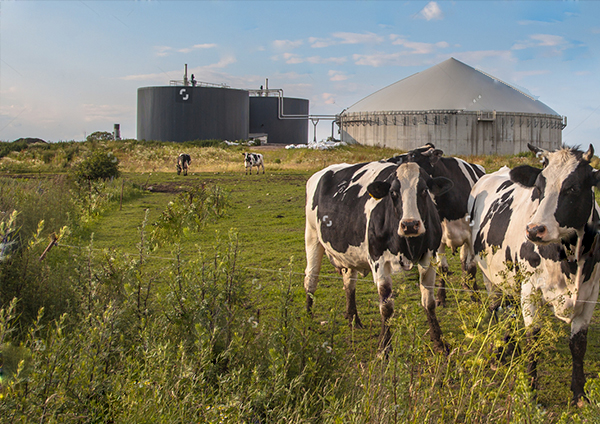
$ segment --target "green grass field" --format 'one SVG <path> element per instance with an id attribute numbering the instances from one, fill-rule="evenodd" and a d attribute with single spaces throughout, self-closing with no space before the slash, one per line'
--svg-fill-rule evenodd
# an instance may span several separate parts
<path id="1" fill-rule="evenodd" d="M 345 298 L 341 278 L 325 258 L 309 332 L 340 357 L 341 374 L 328 396 L 324 391 L 322 398 L 327 405 L 318 418 L 310 415 L 289 422 L 568 422 L 579 409 L 569 405 L 571 368 L 568 344 L 568 326 L 553 319 L 549 312 L 541 341 L 541 356 L 539 362 L 540 388 L 534 400 L 523 382 L 524 365 L 518 359 L 511 364 L 502 364 L 495 359 L 495 348 L 499 346 L 506 328 L 499 323 L 492 333 L 485 331 L 486 294 L 481 292 L 482 303 L 474 303 L 461 287 L 461 274 L 458 256 L 449 256 L 451 269 L 447 307 L 438 309 L 438 316 L 445 338 L 452 347 L 450 356 L 434 354 L 430 349 L 425 315 L 421 308 L 417 270 L 393 275 L 395 306 L 393 352 L 388 363 L 383 362 L 376 351 L 380 324 L 377 293 L 370 275 L 360 279 L 357 288 L 357 305 L 365 330 L 350 329 L 343 317 Z M 329 151 L 288 151 L 281 149 L 265 149 L 266 174 L 245 175 L 239 148 L 191 148 L 193 158 L 189 176 L 177 176 L 171 160 L 175 151 L 170 145 L 144 151 L 143 146 L 109 146 L 122 163 L 123 176 L 111 183 L 117 193 L 121 184 L 139 188 L 139 194 L 127 198 L 120 206 L 117 199 L 98 216 L 88 222 L 83 230 L 58 249 L 86 249 L 93 234 L 93 246 L 96 251 L 132 257 L 140 254 L 141 227 L 147 217 L 146 233 L 179 194 L 203 185 L 221 187 L 227 194 L 227 207 L 223 217 L 206 222 L 199 231 L 185 231 L 179 241 L 145 253 L 145 279 L 160 275 L 180 258 L 191 263 L 202 254 L 211 255 L 216 244 L 226 241 L 231 231 L 236 232 L 239 245 L 237 265 L 250 286 L 251 300 L 247 302 L 246 312 L 275 334 L 282 332 L 274 322 L 282 318 L 282 293 L 288 289 L 290 302 L 284 304 L 296 321 L 300 322 L 305 299 L 303 284 L 305 183 L 313 172 L 331 163 L 376 160 L 392 156 L 395 152 L 385 149 L 350 147 Z M 585 367 L 588 379 L 597 379 L 600 371 L 600 312 L 596 312 L 590 331 Z M 534 157 L 524 156 L 466 158 L 484 165 L 489 173 L 503 166 L 537 162 Z M 173 287 L 157 277 L 158 282 L 152 289 L 155 297 L 168 296 Z M 353 395 L 347 399 L 332 393 L 346 383 L 349 374 L 355 379 L 346 390 Z M 25 152 L 0 162 L 0 167 L 24 169 L 15 165 Z M 390 412 L 389 406 L 402 404 L 402 411 Z M 343 418 L 332 405 L 348 411 Z M 140 157 L 148 158 L 143 172 Z M 358 398 L 356 405 L 343 403 Z M 328 417 L 327 408 L 337 411 Z M 204 165 L 200 158 L 212 158 Z M 307 345 L 309 337 L 300 335 Z M 483 286 L 478 272 L 479 288 Z M 474 328 L 480 320 L 482 327 Z"/>

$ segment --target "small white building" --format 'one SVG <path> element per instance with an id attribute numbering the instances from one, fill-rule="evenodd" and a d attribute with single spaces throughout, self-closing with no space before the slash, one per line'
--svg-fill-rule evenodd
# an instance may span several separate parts
<path id="1" fill-rule="evenodd" d="M 512 86 L 450 57 L 440 64 L 401 80 L 370 95 L 351 106 L 339 115 L 342 141 L 393 148 L 406 151 L 430 142 L 450 155 L 514 154 L 528 150 L 527 142 L 546 149 L 555 149 L 562 145 L 562 130 L 566 125 L 566 119 L 545 104 Z"/>

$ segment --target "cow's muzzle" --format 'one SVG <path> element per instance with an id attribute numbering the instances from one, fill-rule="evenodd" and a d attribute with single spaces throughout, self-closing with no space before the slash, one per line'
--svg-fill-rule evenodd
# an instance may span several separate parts
<path id="1" fill-rule="evenodd" d="M 400 225 L 402 231 L 405 236 L 417 235 L 420 234 L 421 226 L 421 222 L 418 220 L 403 220 Z"/>
<path id="2" fill-rule="evenodd" d="M 544 242 L 548 234 L 548 228 L 544 225 L 528 224 L 526 230 L 528 239 L 533 242 Z"/>

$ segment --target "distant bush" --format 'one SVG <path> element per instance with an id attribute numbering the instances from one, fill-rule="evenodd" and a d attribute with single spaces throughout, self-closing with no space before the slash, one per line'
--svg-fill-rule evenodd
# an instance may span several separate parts
<path id="1" fill-rule="evenodd" d="M 79 182 L 88 181 L 107 180 L 107 179 L 119 177 L 120 173 L 119 168 L 119 161 L 111 152 L 107 152 L 100 150 L 95 150 L 94 152 L 76 166 L 74 170 L 75 179 Z"/>
<path id="2" fill-rule="evenodd" d="M 109 132 L 103 131 L 96 131 L 87 136 L 86 141 L 90 142 L 99 141 L 108 141 L 113 140 L 113 134 Z"/>

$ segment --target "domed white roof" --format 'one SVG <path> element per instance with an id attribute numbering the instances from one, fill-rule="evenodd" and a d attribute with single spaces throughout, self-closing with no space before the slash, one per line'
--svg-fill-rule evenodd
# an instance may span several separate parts
<path id="1" fill-rule="evenodd" d="M 451 110 L 474 111 L 491 111 L 559 115 L 555 111 L 541 102 L 511 86 L 495 78 L 473 68 L 451 57 L 442 63 L 410 76 L 386 87 L 364 98 L 348 108 L 344 113 L 365 112 Z"/>

